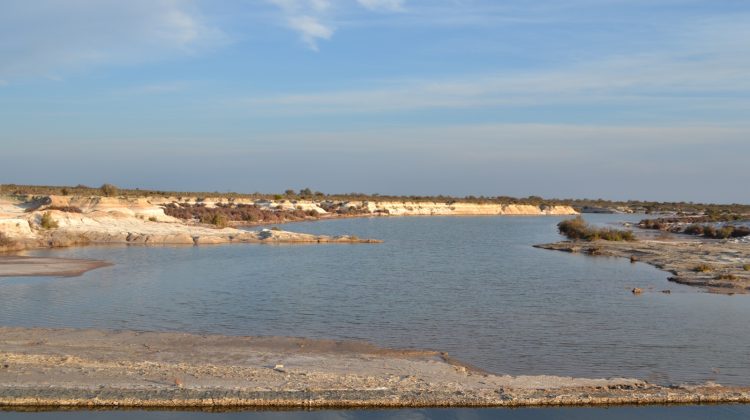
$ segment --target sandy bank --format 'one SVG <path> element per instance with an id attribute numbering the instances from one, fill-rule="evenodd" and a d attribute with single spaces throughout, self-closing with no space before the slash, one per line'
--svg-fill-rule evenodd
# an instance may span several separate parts
<path id="1" fill-rule="evenodd" d="M 0 328 L 0 406 L 35 406 L 230 407 L 234 406 L 381 407 L 448 406 L 498 406 L 694 402 L 750 402 L 750 389 L 713 386 L 664 388 L 633 379 L 588 379 L 542 376 L 504 376 L 487 374 L 450 362 L 440 353 L 429 351 L 405 351 L 381 349 L 367 344 L 291 338 L 261 338 L 194 335 L 175 333 L 108 332 L 91 330 Z"/>
<path id="2" fill-rule="evenodd" d="M 732 241 L 723 241 L 678 235 L 673 235 L 668 238 L 655 237 L 636 232 L 639 240 L 630 242 L 618 242 L 601 240 L 590 242 L 576 242 L 566 241 L 535 246 L 539 248 L 598 256 L 609 256 L 627 258 L 646 263 L 672 273 L 668 280 L 679 283 L 704 288 L 709 291 L 720 293 L 750 293 L 750 271 L 745 270 L 745 265 L 750 264 L 750 244 Z"/>
<path id="3" fill-rule="evenodd" d="M 33 276 L 58 276 L 67 277 L 78 276 L 86 272 L 94 269 L 111 265 L 111 263 L 103 261 L 75 259 L 32 257 L 20 256 L 0 256 L 0 277 Z"/>
<path id="4" fill-rule="evenodd" d="M 94 244 L 194 245 L 234 243 L 375 243 L 381 241 L 346 235 L 330 236 L 299 233 L 276 230 L 245 231 L 229 227 L 219 228 L 204 224 L 188 222 L 165 215 L 163 208 L 147 199 L 127 199 L 94 197 L 90 198 L 60 197 L 45 197 L 25 200 L 0 196 L 0 251 L 15 251 L 24 249 Z M 43 215 L 47 215 L 53 222 L 53 226 L 45 226 Z M 64 210 L 73 207 L 76 211 Z"/>

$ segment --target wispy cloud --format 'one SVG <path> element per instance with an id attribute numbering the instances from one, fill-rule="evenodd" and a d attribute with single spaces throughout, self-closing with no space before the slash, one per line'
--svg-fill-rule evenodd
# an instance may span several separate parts
<path id="1" fill-rule="evenodd" d="M 317 41 L 330 39 L 335 31 L 334 27 L 328 23 L 323 23 L 332 5 L 331 0 L 267 0 L 271 3 L 280 8 L 284 16 L 284 21 L 286 26 L 299 33 L 302 40 L 311 50 L 318 51 Z"/>
<path id="2" fill-rule="evenodd" d="M 750 35 L 749 29 L 733 20 L 696 25 L 688 32 L 680 32 L 680 39 L 649 51 L 623 55 L 606 56 L 577 63 L 562 63 L 540 69 L 514 70 L 500 70 L 491 73 L 444 77 L 397 79 L 368 83 L 369 88 L 316 92 L 298 92 L 249 98 L 243 102 L 256 112 L 289 115 L 317 115 L 326 114 L 389 113 L 412 110 L 507 107 L 550 106 L 585 104 L 624 105 L 662 105 L 666 108 L 683 109 L 691 107 L 750 109 L 750 45 L 736 41 Z M 722 31 L 713 30 L 721 25 Z"/>
<path id="3" fill-rule="evenodd" d="M 51 0 L 40 0 L 31 2 L 17 1 L 4 3 L 0 15 L 0 77 L 11 79 L 23 77 L 56 77 L 65 72 L 97 65 L 140 62 L 177 54 L 194 54 L 225 39 L 221 31 L 205 22 L 199 10 L 190 1 L 160 0 L 73 0 L 62 2 Z"/>
<path id="4" fill-rule="evenodd" d="M 331 0 L 266 0 L 278 7 L 282 12 L 285 25 L 299 34 L 303 42 L 313 51 L 318 51 L 318 41 L 331 39 L 336 30 L 336 17 L 348 8 L 342 2 L 335 2 Z M 404 10 L 405 0 L 356 0 L 357 4 L 369 11 L 399 12 Z"/>
<path id="5" fill-rule="evenodd" d="M 310 49 L 318 51 L 317 40 L 320 39 L 328 40 L 333 35 L 334 31 L 332 27 L 324 25 L 315 18 L 311 16 L 295 16 L 289 18 L 289 26 L 293 29 L 299 32 L 303 40 L 308 46 Z"/>

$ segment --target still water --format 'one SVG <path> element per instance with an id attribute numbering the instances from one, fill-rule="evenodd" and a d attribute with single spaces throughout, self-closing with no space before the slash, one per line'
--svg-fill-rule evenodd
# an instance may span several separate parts
<path id="1" fill-rule="evenodd" d="M 449 352 L 454 357 L 492 372 L 512 374 L 543 374 L 591 377 L 632 376 L 663 384 L 714 380 L 724 384 L 750 385 L 750 296 L 726 296 L 710 294 L 667 282 L 667 274 L 644 264 L 632 264 L 625 259 L 597 258 L 531 248 L 532 244 L 558 240 L 555 217 L 413 217 L 397 218 L 346 219 L 287 225 L 288 230 L 333 234 L 346 233 L 385 240 L 383 244 L 339 245 L 237 245 L 190 247 L 87 247 L 38 252 L 34 255 L 111 260 L 115 265 L 73 278 L 0 278 L 0 325 L 176 331 L 238 335 L 273 335 L 366 340 L 382 346 L 426 348 Z M 639 218 L 620 215 L 590 215 L 586 218 L 600 225 Z M 647 292 L 636 297 L 629 292 L 635 286 Z"/>

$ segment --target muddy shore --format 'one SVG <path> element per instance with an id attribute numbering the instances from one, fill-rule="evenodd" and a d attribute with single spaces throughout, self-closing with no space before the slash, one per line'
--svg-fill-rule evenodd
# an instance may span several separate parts
<path id="1" fill-rule="evenodd" d="M 435 351 L 382 349 L 366 343 L 275 337 L 238 337 L 125 331 L 113 332 L 95 330 L 0 328 L 0 406 L 159 407 L 386 407 L 487 406 L 696 403 L 701 402 L 750 402 L 750 388 L 722 387 L 717 385 L 661 387 L 634 378 L 591 379 L 545 376 L 506 376 L 489 374 L 453 361 L 446 355 Z"/>
<path id="2" fill-rule="evenodd" d="M 637 232 L 638 241 L 611 241 L 599 240 L 590 242 L 580 241 L 565 241 L 534 246 L 538 248 L 597 256 L 603 256 L 627 258 L 634 262 L 641 262 L 649 264 L 670 273 L 669 280 L 677 283 L 700 287 L 708 291 L 718 293 L 750 293 L 750 271 L 745 270 L 750 261 L 750 244 L 723 240 L 704 239 L 682 235 L 672 235 L 662 238 Z"/>

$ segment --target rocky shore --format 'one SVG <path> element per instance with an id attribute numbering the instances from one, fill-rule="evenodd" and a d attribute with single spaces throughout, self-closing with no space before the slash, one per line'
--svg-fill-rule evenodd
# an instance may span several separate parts
<path id="1" fill-rule="evenodd" d="M 662 387 L 632 378 L 590 379 L 546 376 L 506 376 L 489 374 L 455 362 L 444 354 L 432 351 L 383 349 L 364 343 L 272 337 L 265 338 L 122 331 L 112 332 L 93 330 L 0 328 L 0 406 L 157 407 L 358 407 L 493 406 L 696 403 L 703 402 L 750 402 L 750 389 L 714 385 Z"/>
<path id="2" fill-rule="evenodd" d="M 733 293 L 750 293 L 750 246 L 746 243 L 730 240 L 718 240 L 693 237 L 685 235 L 670 235 L 661 237 L 639 233 L 636 241 L 612 241 L 598 240 L 589 242 L 583 241 L 566 241 L 548 244 L 534 245 L 538 248 L 590 255 L 628 258 L 632 261 L 646 263 L 671 273 L 669 280 L 678 283 L 700 287 L 711 292 L 732 294 Z"/>

